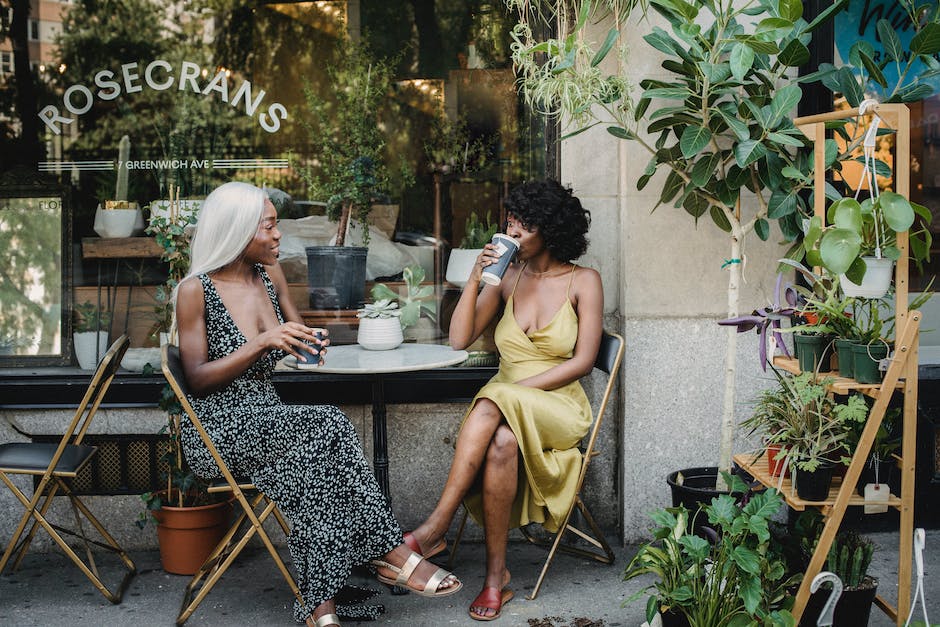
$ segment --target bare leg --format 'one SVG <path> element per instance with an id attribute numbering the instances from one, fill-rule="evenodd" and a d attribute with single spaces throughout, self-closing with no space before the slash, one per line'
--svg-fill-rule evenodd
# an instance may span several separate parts
<path id="1" fill-rule="evenodd" d="M 449 528 L 455 513 L 479 472 L 482 466 L 490 444 L 503 418 L 498 406 L 490 400 L 484 398 L 477 401 L 464 423 L 458 436 L 455 454 L 442 494 L 435 508 L 423 524 L 414 530 L 413 534 L 418 541 L 423 551 L 435 546 L 443 537 Z"/>
<path id="2" fill-rule="evenodd" d="M 519 452 L 517 439 L 511 429 L 504 422 L 497 430 L 487 451 L 485 464 L 483 470 L 483 512 L 485 535 L 487 568 L 484 587 L 494 587 L 501 590 L 508 582 L 508 571 L 506 567 L 506 557 L 510 512 L 517 491 Z M 497 612 L 491 608 L 471 607 L 472 612 L 485 616 L 493 616 Z"/>
<path id="3" fill-rule="evenodd" d="M 334 599 L 330 599 L 319 605 L 314 611 L 312 615 L 307 615 L 306 624 L 310 627 L 314 627 L 317 619 L 327 614 L 335 614 L 336 610 Z"/>

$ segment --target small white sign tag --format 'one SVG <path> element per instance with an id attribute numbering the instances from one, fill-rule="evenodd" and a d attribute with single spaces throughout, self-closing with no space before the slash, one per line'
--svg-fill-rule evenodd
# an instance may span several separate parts
<path id="1" fill-rule="evenodd" d="M 888 507 L 887 503 L 890 496 L 890 490 L 887 484 L 880 484 L 868 483 L 864 489 L 864 497 L 865 501 L 864 510 L 864 514 L 883 513 L 887 511 Z"/>

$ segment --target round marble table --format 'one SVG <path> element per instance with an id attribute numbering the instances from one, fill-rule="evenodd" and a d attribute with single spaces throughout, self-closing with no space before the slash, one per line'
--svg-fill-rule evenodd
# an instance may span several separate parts
<path id="1" fill-rule="evenodd" d="M 327 348 L 323 366 L 298 364 L 295 358 L 287 357 L 283 364 L 304 372 L 361 375 L 371 380 L 372 397 L 374 471 L 380 488 L 390 501 L 387 441 L 386 409 L 383 374 L 432 369 L 456 365 L 469 358 L 466 350 L 455 350 L 446 345 L 405 343 L 394 349 L 381 351 L 364 350 L 360 345 L 345 345 Z"/>

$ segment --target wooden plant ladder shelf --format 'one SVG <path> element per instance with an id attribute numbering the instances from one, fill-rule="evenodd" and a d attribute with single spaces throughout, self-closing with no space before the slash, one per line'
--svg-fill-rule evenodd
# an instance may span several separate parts
<path id="1" fill-rule="evenodd" d="M 897 604 L 893 606 L 879 594 L 874 603 L 900 627 L 904 624 L 907 609 L 910 605 L 913 535 L 919 329 L 922 318 L 920 311 L 908 311 L 908 232 L 897 234 L 897 244 L 902 254 L 895 267 L 896 327 L 900 332 L 895 342 L 895 355 L 880 385 L 863 385 L 846 378 L 836 379 L 829 390 L 842 394 L 859 391 L 875 399 L 857 448 L 842 483 L 834 485 L 826 501 L 810 502 L 801 500 L 793 492 L 788 479 L 781 490 L 789 506 L 801 511 L 808 506 L 819 507 L 824 515 L 825 525 L 798 591 L 792 612 L 798 623 L 808 602 L 812 580 L 821 571 L 848 506 L 865 504 L 855 493 L 856 485 L 894 391 L 903 393 L 903 432 L 900 461 L 901 495 L 890 499 L 888 505 L 900 511 Z M 858 117 L 858 108 L 794 119 L 794 123 L 814 142 L 814 214 L 825 222 L 825 122 Z M 896 132 L 895 151 L 895 191 L 908 199 L 910 192 L 910 120 L 908 108 L 902 104 L 879 104 L 865 113 L 876 114 Z M 768 473 L 766 461 L 744 453 L 734 457 L 737 463 L 768 487 L 776 487 L 780 480 Z M 778 357 L 773 360 L 776 367 L 796 373 L 800 370 L 795 360 Z M 820 373 L 821 379 L 831 373 Z"/>

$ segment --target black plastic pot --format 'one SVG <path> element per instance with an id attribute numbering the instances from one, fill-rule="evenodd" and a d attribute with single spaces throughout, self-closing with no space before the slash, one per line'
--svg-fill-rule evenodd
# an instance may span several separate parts
<path id="1" fill-rule="evenodd" d="M 828 496 L 833 476 L 834 466 L 831 464 L 822 464 L 814 471 L 806 471 L 796 467 L 794 471 L 796 483 L 796 490 L 799 498 L 808 501 L 824 501 Z"/>
<path id="2" fill-rule="evenodd" d="M 673 507 L 684 506 L 689 512 L 689 531 L 704 537 L 710 536 L 700 530 L 708 523 L 706 516 L 703 512 L 696 516 L 700 506 L 709 504 L 713 498 L 726 493 L 715 489 L 718 472 L 717 466 L 687 468 L 672 472 L 667 477 L 667 482 L 670 487 Z M 680 473 L 683 481 L 679 483 Z M 732 471 L 738 474 L 738 468 Z"/>
<path id="3" fill-rule="evenodd" d="M 660 613 L 661 622 L 663 627 L 689 627 L 690 625 L 688 618 L 678 610 L 668 610 Z"/>
<path id="4" fill-rule="evenodd" d="M 357 309 L 364 302 L 367 247 L 314 246 L 305 248 L 308 265 L 308 290 L 311 309 Z"/>
<path id="5" fill-rule="evenodd" d="M 877 592 L 878 580 L 868 576 L 858 588 L 845 588 L 837 603 L 833 619 L 833 627 L 862 627 L 869 624 L 870 612 Z M 800 621 L 799 627 L 815 627 L 824 605 L 832 590 L 822 588 L 811 595 Z"/>

